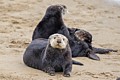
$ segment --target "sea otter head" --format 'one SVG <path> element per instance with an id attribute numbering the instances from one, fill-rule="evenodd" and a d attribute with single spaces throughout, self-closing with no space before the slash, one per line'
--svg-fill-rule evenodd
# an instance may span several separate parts
<path id="1" fill-rule="evenodd" d="M 74 35 L 75 35 L 75 37 L 79 40 L 84 41 L 86 37 L 85 36 L 85 32 L 80 30 L 78 31 L 76 31 Z"/>
<path id="2" fill-rule="evenodd" d="M 89 33 L 84 30 L 79 30 L 74 33 L 76 34 L 74 34 L 78 41 L 85 41 L 91 43 L 92 41 L 92 37 Z"/>
<path id="3" fill-rule="evenodd" d="M 59 5 L 61 4 L 57 5 L 52 5 L 48 7 L 46 11 L 46 15 L 52 15 L 50 16 L 60 15 L 60 17 L 63 13 L 64 15 L 67 10 L 67 7 L 64 5 Z"/>
<path id="4" fill-rule="evenodd" d="M 60 34 L 54 34 L 50 36 L 49 39 L 50 46 L 54 48 L 61 49 L 65 49 L 66 48 L 68 44 L 68 40 L 64 35 Z"/>

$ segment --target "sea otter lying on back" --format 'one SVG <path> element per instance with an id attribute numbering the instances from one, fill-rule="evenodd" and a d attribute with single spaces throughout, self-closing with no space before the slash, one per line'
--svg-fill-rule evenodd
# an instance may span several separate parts
<path id="1" fill-rule="evenodd" d="M 68 28 L 68 30 L 73 40 L 77 41 L 78 42 L 84 41 L 85 42 L 88 44 L 89 48 L 93 50 L 95 54 L 96 53 L 101 54 L 105 54 L 111 52 L 117 52 L 117 50 L 109 49 L 98 48 L 92 47 L 92 35 L 88 32 L 84 30 L 75 28 Z"/>

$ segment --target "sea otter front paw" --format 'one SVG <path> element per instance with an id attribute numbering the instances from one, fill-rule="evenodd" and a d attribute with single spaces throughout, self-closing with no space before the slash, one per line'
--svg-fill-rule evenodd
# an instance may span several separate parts
<path id="1" fill-rule="evenodd" d="M 66 77 L 70 77 L 70 73 L 64 73 L 63 76 Z"/>
<path id="2" fill-rule="evenodd" d="M 55 76 L 55 70 L 51 67 L 46 67 L 45 69 L 44 67 L 44 72 L 45 72 L 52 76 Z"/>
<path id="3" fill-rule="evenodd" d="M 55 71 L 51 71 L 50 70 L 49 75 L 54 76 L 55 76 Z"/>
<path id="4" fill-rule="evenodd" d="M 45 68 L 42 70 L 47 73 L 48 73 L 48 70 Z"/>

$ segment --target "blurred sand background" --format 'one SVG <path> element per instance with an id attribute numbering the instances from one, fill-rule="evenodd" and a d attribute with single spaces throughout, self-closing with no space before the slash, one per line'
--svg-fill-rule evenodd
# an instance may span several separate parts
<path id="1" fill-rule="evenodd" d="M 69 80 L 116 80 L 117 77 L 120 77 L 120 4 L 116 2 L 112 2 L 112 0 L 0 0 L 0 80 Z M 113 52 L 109 54 L 98 55 L 101 59 L 101 61 L 97 61 L 91 60 L 85 57 L 80 57 L 74 59 L 78 61 L 84 63 L 84 66 L 79 66 L 73 65 L 72 73 L 70 78 L 66 78 L 62 76 L 62 73 L 58 73 L 53 77 L 52 75 L 52 77 L 45 73 L 39 70 L 38 70 L 28 67 L 23 63 L 22 58 L 25 49 L 31 41 L 32 34 L 34 29 L 38 23 L 42 18 L 43 17 L 47 7 L 52 4 L 64 4 L 68 7 L 69 13 L 70 14 L 67 14 L 63 17 L 66 25 L 69 27 L 74 27 L 86 30 L 90 32 L 93 36 L 93 45 L 97 47 L 108 48 L 118 49 L 119 50 L 117 53 L 113 53 Z"/>

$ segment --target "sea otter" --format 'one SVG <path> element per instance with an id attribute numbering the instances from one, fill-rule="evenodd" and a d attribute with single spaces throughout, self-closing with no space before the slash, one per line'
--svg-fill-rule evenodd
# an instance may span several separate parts
<path id="1" fill-rule="evenodd" d="M 35 29 L 33 33 L 32 40 L 39 38 L 44 38 L 48 39 L 50 35 L 57 33 L 59 33 L 65 35 L 69 40 L 70 38 L 69 33 L 63 21 L 62 16 L 63 15 L 64 15 L 67 9 L 68 8 L 64 5 L 52 5 L 48 7 L 45 14 L 43 18 L 39 23 Z M 71 42 L 70 40 L 69 42 Z"/>
<path id="2" fill-rule="evenodd" d="M 70 35 L 73 39 L 74 40 L 78 42 L 83 41 L 87 43 L 90 49 L 91 49 L 95 52 L 93 53 L 105 54 L 111 52 L 117 52 L 117 50 L 109 49 L 97 48 L 92 46 L 92 37 L 91 33 L 88 32 L 84 30 L 75 28 L 68 28 L 68 30 L 70 34 Z"/>
<path id="3" fill-rule="evenodd" d="M 55 72 L 59 71 L 63 71 L 63 75 L 66 77 L 69 77 L 72 69 L 72 63 L 75 64 L 79 65 L 83 65 L 82 63 L 72 60 L 72 55 L 71 50 L 69 46 L 69 42 L 67 38 L 63 35 L 59 34 L 54 34 L 50 36 L 49 39 L 38 38 L 38 39 L 33 40 L 27 48 L 23 56 L 23 60 L 26 65 L 33 68 L 41 70 L 48 73 L 52 76 L 56 75 L 55 74 Z"/>

